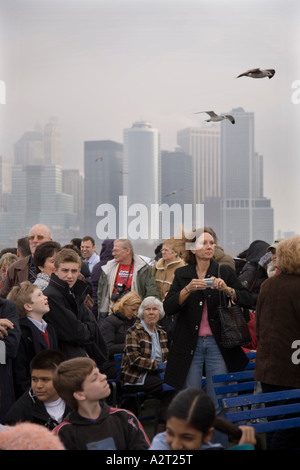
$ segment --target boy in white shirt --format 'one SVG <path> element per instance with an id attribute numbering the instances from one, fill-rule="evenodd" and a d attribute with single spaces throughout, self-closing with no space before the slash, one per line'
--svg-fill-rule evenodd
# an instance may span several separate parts
<path id="1" fill-rule="evenodd" d="M 5 417 L 3 424 L 12 425 L 21 422 L 31 422 L 45 426 L 51 430 L 61 422 L 70 410 L 70 409 L 57 393 L 53 385 L 53 374 L 58 365 L 66 359 L 59 351 L 47 349 L 41 352 L 32 359 L 31 364 L 31 386 L 15 403 L 8 412 Z"/>

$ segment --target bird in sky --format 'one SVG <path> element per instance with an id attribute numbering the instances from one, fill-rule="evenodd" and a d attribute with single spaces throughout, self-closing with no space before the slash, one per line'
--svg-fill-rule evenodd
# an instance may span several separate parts
<path id="1" fill-rule="evenodd" d="M 213 111 L 201 111 L 203 112 L 198 112 L 194 114 L 206 113 L 209 114 L 210 118 L 211 119 L 207 119 L 206 122 L 217 122 L 227 119 L 233 124 L 235 123 L 235 120 L 233 116 L 231 115 L 219 115 L 217 114 Z"/>
<path id="2" fill-rule="evenodd" d="M 244 76 L 246 76 L 252 78 L 261 78 L 268 77 L 270 80 L 275 74 L 275 70 L 273 69 L 265 69 L 261 70 L 260 68 L 254 68 L 256 69 L 251 69 L 241 74 L 236 77 L 237 78 Z"/>
<path id="3" fill-rule="evenodd" d="M 183 189 L 184 188 L 180 188 L 180 190 L 174 190 L 165 195 L 165 197 L 167 197 L 175 194 L 179 191 L 182 191 Z"/>
<path id="4" fill-rule="evenodd" d="M 94 160 L 97 161 L 103 161 L 103 157 L 98 157 Z"/>

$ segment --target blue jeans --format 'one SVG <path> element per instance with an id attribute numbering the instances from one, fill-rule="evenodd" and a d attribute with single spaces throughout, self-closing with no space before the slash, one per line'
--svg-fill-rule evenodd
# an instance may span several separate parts
<path id="1" fill-rule="evenodd" d="M 199 336 L 196 348 L 190 368 L 185 381 L 184 388 L 192 388 L 190 387 L 202 388 L 202 383 L 203 369 L 205 364 L 206 389 L 206 393 L 212 400 L 215 406 L 216 411 L 216 415 L 222 415 L 222 410 L 218 403 L 214 389 L 214 385 L 211 376 L 221 374 L 229 372 L 228 371 L 222 355 L 217 344 L 216 343 L 214 337 L 210 335 L 205 336 Z M 223 434 L 221 439 L 218 432 L 218 438 L 216 435 L 213 441 L 222 443 L 226 448 L 228 444 L 228 441 Z"/>

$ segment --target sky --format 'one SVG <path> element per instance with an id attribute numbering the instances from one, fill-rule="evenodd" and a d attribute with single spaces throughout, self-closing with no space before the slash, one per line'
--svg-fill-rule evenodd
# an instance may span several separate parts
<path id="1" fill-rule="evenodd" d="M 271 200 L 274 211 L 275 237 L 278 230 L 300 232 L 300 138 L 298 129 L 300 124 L 300 81 L 299 36 L 300 0 L 0 0 L 0 79 L 6 83 L 6 105 L 0 104 L 0 155 L 13 156 L 13 144 L 27 131 L 34 130 L 37 125 L 43 127 L 52 116 L 57 117 L 62 133 L 63 167 L 83 169 L 83 147 L 86 140 L 112 140 L 123 144 L 123 130 L 132 126 L 135 121 L 146 120 L 161 132 L 161 150 L 172 150 L 177 146 L 176 133 L 183 128 L 205 125 L 206 114 L 193 114 L 199 111 L 212 110 L 224 114 L 238 107 L 255 114 L 255 151 L 264 156 L 264 195 Z M 276 69 L 276 75 L 271 79 L 254 80 L 246 77 L 236 78 L 240 73 L 255 67 Z"/>

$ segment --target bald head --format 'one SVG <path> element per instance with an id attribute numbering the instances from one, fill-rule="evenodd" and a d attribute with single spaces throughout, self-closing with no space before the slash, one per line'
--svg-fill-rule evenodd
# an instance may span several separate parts
<path id="1" fill-rule="evenodd" d="M 48 226 L 41 224 L 36 224 L 30 229 L 28 239 L 29 237 L 30 250 L 32 255 L 33 255 L 36 249 L 36 247 L 43 243 L 47 241 L 52 241 L 52 235 L 51 230 Z"/>

